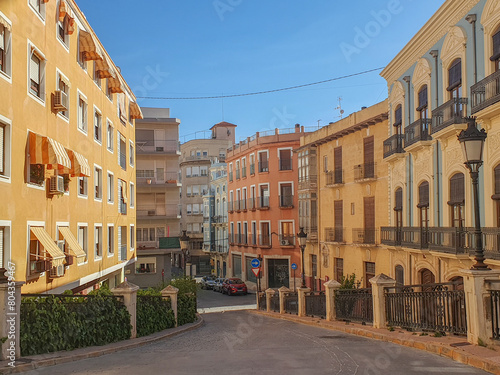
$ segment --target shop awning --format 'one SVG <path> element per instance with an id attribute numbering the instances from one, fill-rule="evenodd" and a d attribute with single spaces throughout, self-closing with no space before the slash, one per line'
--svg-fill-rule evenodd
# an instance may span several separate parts
<path id="1" fill-rule="evenodd" d="M 44 248 L 47 253 L 49 253 L 52 258 L 52 266 L 55 267 L 62 265 L 65 259 L 65 255 L 59 248 L 54 241 L 46 231 L 43 227 L 30 227 L 31 232 L 33 233 Z"/>
<path id="2" fill-rule="evenodd" d="M 143 117 L 142 111 L 136 102 L 130 101 L 129 107 L 130 114 L 130 118 L 135 119 L 142 119 Z"/>
<path id="3" fill-rule="evenodd" d="M 70 248 L 77 258 L 77 262 L 82 264 L 85 260 L 86 256 L 86 254 L 80 245 L 75 237 L 70 230 L 69 227 L 59 227 L 59 230 L 65 239 L 68 244 Z"/>
<path id="4" fill-rule="evenodd" d="M 75 151 L 71 150 L 67 150 L 67 151 L 72 163 L 72 167 L 70 168 L 69 173 L 73 177 L 90 177 L 91 170 L 87 159 L 82 155 Z"/>
<path id="5" fill-rule="evenodd" d="M 81 30 L 80 29 L 79 36 L 80 48 L 80 52 L 83 53 L 84 58 L 86 61 L 91 60 L 102 60 L 103 56 L 102 52 L 99 46 L 96 42 L 91 34 L 85 31 Z"/>
<path id="6" fill-rule="evenodd" d="M 108 78 L 108 87 L 111 93 L 123 93 L 123 86 L 118 76 L 116 76 Z"/>
<path id="7" fill-rule="evenodd" d="M 114 70 L 108 62 L 104 55 L 102 60 L 95 60 L 96 67 L 96 71 L 98 71 L 99 77 L 99 78 L 103 79 L 104 78 L 113 78 L 116 76 Z"/>
<path id="8" fill-rule="evenodd" d="M 58 142 L 48 137 L 37 134 L 38 133 L 29 132 L 29 148 L 30 164 L 42 164 L 46 165 L 48 169 L 58 169 L 71 168 L 71 161 L 64 147 Z"/>

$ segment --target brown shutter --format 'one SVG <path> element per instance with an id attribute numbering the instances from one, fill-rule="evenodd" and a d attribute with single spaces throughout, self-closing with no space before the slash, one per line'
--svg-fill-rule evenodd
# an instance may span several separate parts
<path id="1" fill-rule="evenodd" d="M 375 229 L 375 197 L 365 197 L 364 200 L 364 226 L 365 230 L 368 229 Z"/>
<path id="2" fill-rule="evenodd" d="M 336 171 L 341 170 L 342 170 L 342 148 L 341 146 L 334 149 L 334 168 Z"/>
<path id="3" fill-rule="evenodd" d="M 394 126 L 400 126 L 402 123 L 402 106 L 400 105 L 398 105 L 395 111 L 395 121 L 393 125 Z"/>
<path id="4" fill-rule="evenodd" d="M 499 200 L 500 200 L 500 165 L 499 165 L 494 169 L 495 187 L 495 193 L 492 197 L 492 199 Z"/>
<path id="5" fill-rule="evenodd" d="M 498 60 L 500 57 L 500 31 L 498 31 L 493 37 L 493 54 L 491 58 L 489 59 L 492 61 Z"/>
<path id="6" fill-rule="evenodd" d="M 334 204 L 334 222 L 335 228 L 339 229 L 343 227 L 343 201 L 341 200 L 339 201 L 335 201 Z"/>
<path id="7" fill-rule="evenodd" d="M 449 91 L 451 91 L 462 84 L 462 74 L 461 59 L 457 59 L 450 68 L 448 72 L 449 74 L 449 85 L 447 89 Z"/>
<path id="8" fill-rule="evenodd" d="M 428 207 L 429 205 L 429 184 L 426 180 L 425 182 L 421 183 L 419 187 L 419 202 L 417 206 L 418 207 Z"/>
<path id="9" fill-rule="evenodd" d="M 397 211 L 401 211 L 403 208 L 403 193 L 402 188 L 398 188 L 395 193 L 395 205 L 394 210 Z"/>
<path id="10" fill-rule="evenodd" d="M 464 204 L 465 200 L 464 174 L 458 173 L 451 177 L 450 182 L 450 201 L 448 201 L 448 205 L 459 205 Z"/>
<path id="11" fill-rule="evenodd" d="M 421 111 L 423 108 L 427 107 L 428 103 L 428 96 L 427 85 L 423 85 L 425 86 L 422 88 L 418 94 L 419 100 L 419 107 L 418 105 L 417 111 Z"/>

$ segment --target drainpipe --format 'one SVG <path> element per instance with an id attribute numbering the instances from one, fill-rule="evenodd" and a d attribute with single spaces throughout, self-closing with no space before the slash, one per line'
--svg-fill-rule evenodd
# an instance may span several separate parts
<path id="1" fill-rule="evenodd" d="M 408 199 L 408 224 L 411 225 L 412 223 L 412 211 L 411 207 L 412 191 L 413 190 L 411 173 L 412 171 L 411 154 L 408 158 L 408 168 L 409 172 L 408 187 L 407 191 L 408 191 L 407 197 Z M 411 104 L 410 95 L 411 83 L 411 76 L 404 76 L 403 79 L 407 84 L 407 96 L 408 102 L 407 104 L 408 122 L 406 126 L 409 126 L 411 123 L 411 110 L 410 112 Z"/>
<path id="2" fill-rule="evenodd" d="M 436 170 L 437 184 L 436 182 L 437 194 L 434 195 L 437 197 L 437 227 L 441 226 L 440 217 L 440 175 L 439 152 L 440 147 L 438 139 L 436 142 Z M 436 87 L 435 104 L 436 109 L 439 105 L 439 101 L 438 97 L 439 93 L 438 87 L 439 83 L 438 76 L 438 50 L 430 50 L 430 55 L 434 58 L 435 62 L 435 85 Z"/>
<path id="3" fill-rule="evenodd" d="M 410 110 L 411 106 L 410 95 L 410 84 L 411 78 L 410 76 L 406 76 L 402 79 L 407 83 L 408 107 L 408 111 L 407 109 L 408 115 L 408 122 L 407 126 L 409 126 L 411 122 L 411 114 Z"/>
<path id="4" fill-rule="evenodd" d="M 438 50 L 432 50 L 431 52 L 430 50 L 430 55 L 434 58 L 435 62 L 435 78 L 436 94 L 435 96 L 436 108 L 438 107 L 439 99 L 438 101 L 439 89 L 438 70 Z"/>
<path id="5" fill-rule="evenodd" d="M 473 36 L 473 45 L 474 61 L 473 59 L 474 65 L 474 83 L 477 83 L 477 57 L 476 36 L 476 27 L 477 15 L 475 14 L 470 14 L 466 16 L 465 20 L 469 22 L 472 26 Z"/>

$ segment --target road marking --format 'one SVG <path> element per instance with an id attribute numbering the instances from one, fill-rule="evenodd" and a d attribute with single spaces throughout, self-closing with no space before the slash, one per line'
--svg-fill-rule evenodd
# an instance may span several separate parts
<path id="1" fill-rule="evenodd" d="M 445 372 L 454 373 L 473 373 L 477 370 L 470 368 L 469 368 L 447 367 L 414 367 L 413 369 L 414 371 L 432 373 L 447 373 Z"/>
<path id="2" fill-rule="evenodd" d="M 222 306 L 206 308 L 199 308 L 198 307 L 197 312 L 201 314 L 203 313 L 207 313 L 222 312 L 229 311 L 250 310 L 254 309 L 253 310 L 257 309 L 257 305 L 256 304 L 252 304 L 253 305 L 228 306 Z"/>

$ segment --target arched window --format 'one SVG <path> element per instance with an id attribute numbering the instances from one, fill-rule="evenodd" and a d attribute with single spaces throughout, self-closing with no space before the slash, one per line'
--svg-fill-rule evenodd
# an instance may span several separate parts
<path id="1" fill-rule="evenodd" d="M 451 223 L 452 227 L 463 228 L 465 225 L 464 207 L 465 201 L 465 192 L 464 173 L 455 173 L 450 179 L 450 199 L 447 204 L 451 206 Z"/>
<path id="2" fill-rule="evenodd" d="M 398 285 L 404 285 L 404 268 L 400 265 L 396 265 L 395 270 L 395 278 Z"/>
<path id="3" fill-rule="evenodd" d="M 419 210 L 419 214 L 421 233 L 421 237 L 420 244 L 422 248 L 427 248 L 428 242 L 429 213 L 429 184 L 426 180 L 419 185 L 418 190 L 418 202 L 417 207 Z"/>
<path id="4" fill-rule="evenodd" d="M 398 105 L 395 110 L 394 115 L 394 121 L 393 125 L 395 128 L 395 134 L 402 134 L 402 106 L 400 105 Z"/>
<path id="5" fill-rule="evenodd" d="M 461 59 L 457 59 L 453 61 L 448 70 L 448 85 L 447 89 L 450 93 L 451 98 L 462 98 L 462 66 Z"/>
<path id="6" fill-rule="evenodd" d="M 396 243 L 400 243 L 401 241 L 401 229 L 403 225 L 403 193 L 402 188 L 398 188 L 395 192 L 395 201 L 394 210 L 395 214 L 396 236 Z"/>
<path id="7" fill-rule="evenodd" d="M 490 59 L 490 60 L 494 62 L 495 66 L 495 71 L 496 71 L 500 70 L 500 26 L 492 37 L 493 41 L 493 54 Z"/>
<path id="8" fill-rule="evenodd" d="M 427 119 L 428 117 L 428 90 L 427 85 L 424 85 L 420 90 L 418 93 L 418 104 L 417 111 L 418 111 L 420 115 L 420 119 Z"/>
<path id="9" fill-rule="evenodd" d="M 491 198 L 495 200 L 496 210 L 496 223 L 497 227 L 500 227 L 500 164 L 495 167 L 494 172 L 494 182 L 495 184 L 494 189 L 494 194 Z"/>

